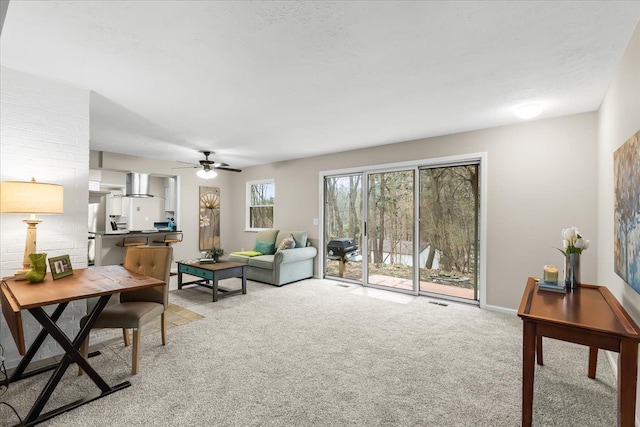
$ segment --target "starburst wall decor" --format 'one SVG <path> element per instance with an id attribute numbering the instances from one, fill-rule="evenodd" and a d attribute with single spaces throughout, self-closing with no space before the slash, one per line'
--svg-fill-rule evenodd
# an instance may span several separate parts
<path id="1" fill-rule="evenodd" d="M 208 250 L 215 246 L 220 247 L 220 189 L 217 187 L 209 187 L 199 186 L 199 250 L 202 251 Z"/>

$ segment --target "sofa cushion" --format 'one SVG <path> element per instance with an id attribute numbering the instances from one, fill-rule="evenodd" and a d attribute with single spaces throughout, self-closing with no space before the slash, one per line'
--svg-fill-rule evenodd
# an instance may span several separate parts
<path id="1" fill-rule="evenodd" d="M 272 270 L 273 266 L 274 255 L 263 255 L 261 256 L 249 258 L 248 263 L 249 266 L 254 267 Z"/>
<path id="2" fill-rule="evenodd" d="M 283 239 L 282 240 L 278 246 L 276 252 L 284 250 L 291 249 L 295 248 L 295 241 L 293 237 L 294 236 L 289 235 Z"/>
<path id="3" fill-rule="evenodd" d="M 292 236 L 295 242 L 295 248 L 302 248 L 306 247 L 307 241 L 307 231 L 288 231 L 280 230 L 275 240 L 276 247 L 280 247 L 279 246 L 282 240 L 290 235 Z"/>
<path id="4" fill-rule="evenodd" d="M 232 252 L 231 254 L 235 255 L 239 255 L 247 257 L 251 257 L 263 255 L 263 253 L 256 251 L 241 251 L 237 252 Z"/>
<path id="5" fill-rule="evenodd" d="M 272 255 L 275 251 L 275 243 L 273 242 L 267 242 L 259 240 L 256 240 L 255 247 L 255 251 L 262 253 L 264 255 Z"/>
<path id="6" fill-rule="evenodd" d="M 242 255 L 237 254 L 239 253 L 231 253 L 229 256 L 228 260 L 233 262 L 237 262 L 246 265 L 248 265 L 248 261 L 252 258 Z"/>
<path id="7" fill-rule="evenodd" d="M 258 232 L 257 232 L 255 240 L 260 241 L 274 243 L 276 242 L 276 238 L 280 230 L 276 229 L 265 229 L 267 230 L 262 230 Z"/>

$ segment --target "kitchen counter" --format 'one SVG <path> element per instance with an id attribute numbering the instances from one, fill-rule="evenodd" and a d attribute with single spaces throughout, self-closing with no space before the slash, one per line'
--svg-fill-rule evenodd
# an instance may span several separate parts
<path id="1" fill-rule="evenodd" d="M 95 257 L 94 266 L 115 265 L 121 265 L 124 261 L 124 256 L 126 248 L 116 245 L 126 239 L 133 237 L 144 237 L 148 240 L 147 245 L 165 245 L 162 243 L 154 243 L 153 240 L 163 240 L 165 236 L 177 233 L 183 233 L 179 230 L 176 231 L 133 231 L 113 233 L 97 232 L 89 233 L 95 237 Z"/>
<path id="2" fill-rule="evenodd" d="M 174 231 L 170 231 L 158 230 L 154 231 L 148 230 L 150 231 L 125 231 L 112 233 L 100 232 L 90 232 L 90 234 L 99 235 L 103 236 L 103 238 L 112 237 L 118 237 L 122 238 L 123 235 L 164 235 L 174 233 L 182 233 L 181 230 Z"/>

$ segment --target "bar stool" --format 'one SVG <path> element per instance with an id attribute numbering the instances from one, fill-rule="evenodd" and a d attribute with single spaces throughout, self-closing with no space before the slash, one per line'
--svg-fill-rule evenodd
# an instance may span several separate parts
<path id="1" fill-rule="evenodd" d="M 182 242 L 183 238 L 183 234 L 179 232 L 174 233 L 168 233 L 164 235 L 161 239 L 154 239 L 152 243 L 163 243 L 167 246 L 171 246 L 172 243 L 177 243 Z M 170 271 L 170 276 L 174 276 L 177 275 L 177 271 Z M 170 261 L 173 262 L 173 257 Z"/>
<path id="2" fill-rule="evenodd" d="M 147 245 L 148 243 L 148 237 L 144 236 L 138 236 L 134 237 L 123 237 L 123 241 L 116 243 L 116 246 L 123 247 L 128 248 L 126 247 L 138 246 Z M 144 241 L 139 240 L 144 238 Z M 137 239 L 135 240 L 128 240 L 130 239 Z"/>
<path id="3" fill-rule="evenodd" d="M 163 239 L 157 239 L 153 240 L 153 243 L 163 243 L 166 245 L 164 246 L 169 246 L 173 243 L 177 243 L 182 242 L 183 238 L 183 234 L 181 233 L 167 233 L 161 238 Z"/>

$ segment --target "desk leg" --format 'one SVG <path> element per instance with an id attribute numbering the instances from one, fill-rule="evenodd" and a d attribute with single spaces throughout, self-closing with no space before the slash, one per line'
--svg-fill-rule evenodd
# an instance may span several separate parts
<path id="1" fill-rule="evenodd" d="M 43 328 L 40 332 L 19 364 L 14 371 L 9 379 L 9 383 L 25 378 L 30 375 L 25 375 L 23 374 L 44 341 L 49 334 L 47 330 Z M 60 303 L 51 316 L 51 321 L 56 322 L 64 311 L 68 304 L 69 303 Z"/>
<path id="2" fill-rule="evenodd" d="M 30 312 L 42 326 L 44 330 L 62 346 L 66 353 L 60 362 L 23 422 L 26 426 L 36 424 L 113 392 L 129 386 L 129 381 L 111 388 L 80 354 L 79 349 L 89 333 L 92 327 L 109 300 L 110 294 L 101 297 L 88 317 L 85 325 L 78 333 L 72 342 L 56 324 L 53 317 L 49 317 L 42 307 L 30 308 Z M 40 415 L 51 395 L 62 378 L 72 361 L 76 362 L 87 374 L 101 390 L 101 394 L 97 397 L 86 399 L 82 399 Z M 66 307 L 67 303 L 62 304 Z"/>
<path id="3" fill-rule="evenodd" d="M 536 326 L 534 322 L 524 321 L 523 330 L 523 377 L 522 406 L 522 427 L 530 427 L 532 424 L 533 408 L 533 399 L 535 366 L 536 344 Z"/>
<path id="4" fill-rule="evenodd" d="M 178 289 L 182 289 L 182 284 L 183 286 L 182 280 L 183 282 L 182 271 L 181 273 L 179 268 L 178 270 Z"/>
<path id="5" fill-rule="evenodd" d="M 596 375 L 596 371 L 598 354 L 598 348 L 596 347 L 590 347 L 589 350 L 589 358 L 588 373 L 588 377 L 592 379 L 595 379 Z"/>
<path id="6" fill-rule="evenodd" d="M 618 362 L 618 427 L 633 427 L 635 423 L 636 389 L 637 383 L 638 353 L 638 343 L 630 340 L 621 340 L 621 345 Z"/>

